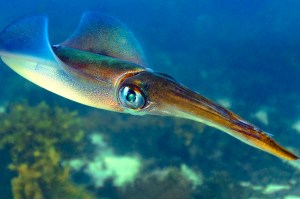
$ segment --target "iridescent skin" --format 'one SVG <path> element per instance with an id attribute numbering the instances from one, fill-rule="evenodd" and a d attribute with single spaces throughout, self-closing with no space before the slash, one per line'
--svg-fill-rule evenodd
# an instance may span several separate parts
<path id="1" fill-rule="evenodd" d="M 268 134 L 226 109 L 216 104 L 172 79 L 168 76 L 156 73 L 149 69 L 140 46 L 131 32 L 119 21 L 111 17 L 97 13 L 88 12 L 83 17 L 79 26 L 73 35 L 66 41 L 58 45 L 51 46 L 48 40 L 47 29 L 47 18 L 38 16 L 29 16 L 18 20 L 6 28 L 0 35 L 0 54 L 3 61 L 15 71 L 22 76 L 40 86 L 57 94 L 77 102 L 94 107 L 119 112 L 141 115 L 147 114 L 179 117 L 189 119 L 209 125 L 227 133 L 250 145 L 287 160 L 294 160 L 299 158 L 275 142 Z M 144 104 L 135 108 L 123 104 L 124 98 L 119 94 L 124 87 L 129 88 L 142 95 Z"/>

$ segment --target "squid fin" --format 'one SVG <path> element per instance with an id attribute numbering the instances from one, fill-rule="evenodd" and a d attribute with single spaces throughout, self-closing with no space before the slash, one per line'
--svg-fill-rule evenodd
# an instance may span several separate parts
<path id="1" fill-rule="evenodd" d="M 48 39 L 48 20 L 46 16 L 30 15 L 21 18 L 15 21 L 5 28 L 0 34 L 0 55 L 2 58 L 7 58 L 26 61 L 49 66 L 57 66 L 57 59 L 55 55 L 52 50 L 51 46 Z"/>
<path id="2" fill-rule="evenodd" d="M 116 58 L 128 61 L 145 67 L 147 64 L 143 51 L 139 43 L 133 34 L 123 23 L 116 19 L 107 15 L 102 14 L 97 12 L 86 12 L 82 17 L 79 25 L 76 30 L 71 37 L 59 45 L 99 54 Z"/>

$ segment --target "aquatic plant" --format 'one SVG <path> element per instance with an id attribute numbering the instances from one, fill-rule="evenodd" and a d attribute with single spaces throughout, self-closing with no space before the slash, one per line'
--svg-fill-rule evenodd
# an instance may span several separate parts
<path id="1" fill-rule="evenodd" d="M 192 198 L 193 189 L 192 184 L 184 175 L 178 168 L 170 167 L 160 171 L 156 171 L 142 176 L 138 179 L 132 184 L 128 185 L 125 188 L 117 190 L 119 195 L 118 198 L 127 199 L 146 199 L 150 198 L 161 199 L 188 199 Z"/>
<path id="2" fill-rule="evenodd" d="M 11 157 L 11 163 L 8 168 L 16 172 L 17 176 L 12 179 L 12 190 L 15 199 L 69 198 L 84 198 L 88 199 L 93 197 L 90 193 L 86 192 L 84 188 L 73 183 L 70 179 L 70 172 L 67 166 L 62 167 L 59 161 L 71 158 L 75 155 L 79 155 L 83 151 L 84 143 L 82 141 L 84 137 L 84 132 L 82 129 L 81 122 L 76 112 L 70 112 L 58 107 L 49 107 L 46 103 L 41 103 L 36 106 L 32 107 L 25 104 L 15 104 L 10 106 L 6 112 L 0 115 L 0 149 L 8 149 Z"/>
<path id="3" fill-rule="evenodd" d="M 240 184 L 235 181 L 231 180 L 231 175 L 225 171 L 216 171 L 213 175 L 205 179 L 203 186 L 200 187 L 195 194 L 196 198 L 202 199 L 213 198 L 230 198 L 235 199 L 246 198 L 250 198 L 253 196 L 261 196 L 257 198 L 262 198 L 261 195 L 257 195 L 260 193 L 246 187 L 242 187 Z"/>

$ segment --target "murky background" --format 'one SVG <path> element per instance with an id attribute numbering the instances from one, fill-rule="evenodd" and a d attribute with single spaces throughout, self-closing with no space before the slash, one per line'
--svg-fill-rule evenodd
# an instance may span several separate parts
<path id="1" fill-rule="evenodd" d="M 138 117 L 99 110 L 75 103 L 42 89 L 19 76 L 1 62 L 0 79 L 0 113 L 0 192 L 1 198 L 83 198 L 136 199 L 235 198 L 275 198 L 300 199 L 300 164 L 286 162 L 249 146 L 217 130 L 188 120 L 150 116 Z M 88 10 L 99 11 L 115 16 L 125 23 L 134 33 L 142 45 L 152 68 L 157 71 L 169 74 L 180 82 L 237 113 L 266 131 L 273 134 L 275 139 L 299 155 L 300 151 L 300 26 L 300 2 L 295 0 L 261 0 L 245 2 L 236 0 L 226 1 L 219 0 L 203 1 L 182 0 L 166 1 L 123 1 L 119 0 L 105 1 L 33 1 L 1 0 L 0 30 L 16 18 L 31 13 L 48 13 L 50 38 L 54 44 L 65 40 L 75 29 L 83 12 Z"/>

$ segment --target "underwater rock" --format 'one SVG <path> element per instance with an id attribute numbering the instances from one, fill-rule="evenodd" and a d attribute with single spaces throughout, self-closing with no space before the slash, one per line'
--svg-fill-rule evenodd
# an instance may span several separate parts
<path id="1" fill-rule="evenodd" d="M 291 187 L 287 185 L 273 184 L 269 184 L 263 191 L 264 194 L 272 194 L 276 192 L 278 192 L 284 190 L 289 190 L 290 188 Z"/>
<path id="2" fill-rule="evenodd" d="M 201 174 L 198 170 L 198 172 L 196 172 L 187 166 L 188 165 L 182 164 L 181 167 L 181 172 L 184 177 L 191 183 L 194 189 L 197 187 L 202 185 L 203 183 L 203 177 L 202 172 Z"/>
<path id="3" fill-rule="evenodd" d="M 292 126 L 292 129 L 296 130 L 299 134 L 300 132 L 300 120 L 296 121 Z"/>
<path id="4" fill-rule="evenodd" d="M 82 159 L 77 158 L 64 163 L 69 166 L 71 170 L 82 172 L 88 175 L 92 180 L 93 185 L 97 188 L 102 188 L 107 180 L 112 180 L 113 185 L 117 187 L 122 187 L 129 183 L 133 182 L 139 173 L 142 166 L 142 160 L 135 155 L 116 155 L 111 147 L 108 146 L 103 139 L 102 134 L 98 133 L 93 133 L 90 137 L 91 143 L 94 144 L 95 149 L 95 153 L 91 158 L 82 157 Z"/>
<path id="5" fill-rule="evenodd" d="M 227 98 L 221 98 L 216 100 L 218 104 L 219 104 L 224 107 L 229 109 L 230 108 L 232 107 L 232 100 L 231 100 Z"/>
<path id="6" fill-rule="evenodd" d="M 262 110 L 258 110 L 254 115 L 255 118 L 259 120 L 262 124 L 267 125 L 269 124 L 268 114 L 266 110 L 260 109 Z"/>
<path id="7" fill-rule="evenodd" d="M 300 196 L 292 195 L 288 195 L 283 198 L 285 199 L 300 199 Z"/>

